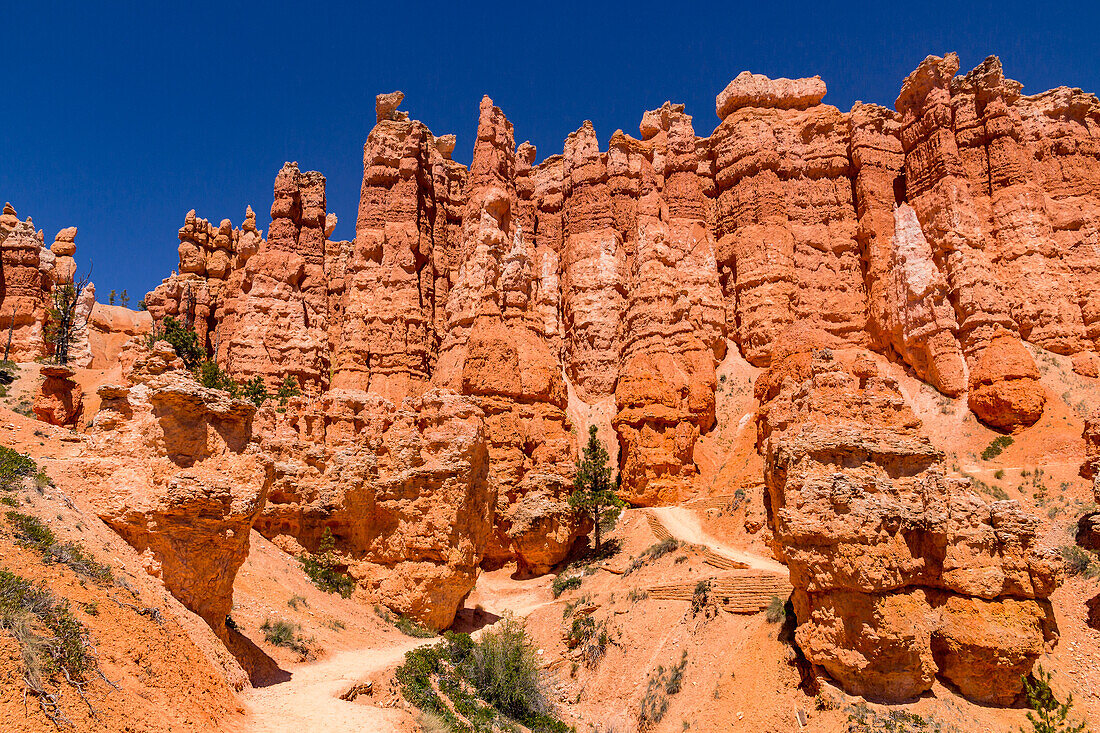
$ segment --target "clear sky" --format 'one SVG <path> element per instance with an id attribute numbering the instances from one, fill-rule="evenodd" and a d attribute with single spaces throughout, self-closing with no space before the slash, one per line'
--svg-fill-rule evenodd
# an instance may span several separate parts
<path id="1" fill-rule="evenodd" d="M 699 4 L 680 1 L 509 3 L 260 3 L 247 7 L 231 2 L 58 3 L 14 0 L 0 10 L 0 86 L 0 201 L 11 201 L 22 218 L 30 214 L 49 242 L 61 226 L 79 226 L 77 260 L 83 269 L 92 261 L 100 301 L 110 289 L 128 289 L 133 304 L 177 266 L 177 232 L 189 208 L 215 222 L 228 217 L 238 226 L 249 203 L 266 232 L 274 176 L 286 159 L 327 175 L 329 207 L 340 219 L 334 238 L 353 238 L 362 168 L 361 147 L 374 122 L 374 95 L 399 88 L 407 94 L 403 107 L 438 134 L 456 133 L 455 159 L 469 162 L 481 94 L 489 94 L 515 125 L 517 142 L 531 140 L 542 158 L 561 151 L 564 137 L 590 118 L 603 144 L 618 127 L 636 136 L 642 113 L 668 100 L 685 103 L 700 135 L 715 127 L 714 97 L 743 69 L 775 77 L 821 75 L 829 88 L 825 101 L 847 111 L 856 99 L 892 106 L 904 77 L 929 53 L 959 52 L 963 72 L 995 53 L 1028 94 L 1065 84 L 1100 93 L 1100 3 L 1007 2 L 974 4 L 879 0 L 873 3 L 777 2 Z"/>

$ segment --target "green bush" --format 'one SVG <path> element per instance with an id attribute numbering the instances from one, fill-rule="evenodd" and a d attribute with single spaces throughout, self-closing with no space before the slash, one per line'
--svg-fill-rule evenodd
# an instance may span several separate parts
<path id="1" fill-rule="evenodd" d="M 786 603 L 784 599 L 773 595 L 768 605 L 765 610 L 765 618 L 770 623 L 779 623 L 785 620 L 786 616 Z"/>
<path id="2" fill-rule="evenodd" d="M 199 366 L 196 372 L 196 377 L 202 386 L 211 389 L 223 390 L 236 397 L 240 390 L 238 383 L 226 372 L 219 367 L 215 361 L 205 360 Z"/>
<path id="3" fill-rule="evenodd" d="M 697 615 L 704 610 L 709 600 L 710 588 L 710 580 L 705 579 L 698 582 L 693 592 L 691 611 L 693 616 Z"/>
<path id="4" fill-rule="evenodd" d="M 441 643 L 409 651 L 396 675 L 404 699 L 454 733 L 466 732 L 487 733 L 515 729 L 517 722 L 534 733 L 568 733 L 571 729 L 551 715 L 539 678 L 534 648 L 520 621 L 508 615 L 501 622 L 485 631 L 477 643 L 469 635 L 446 632 Z"/>
<path id="5" fill-rule="evenodd" d="M 1037 665 L 1031 678 L 1023 677 L 1028 706 L 1031 710 L 1026 715 L 1032 727 L 1031 733 L 1084 733 L 1088 729 L 1084 722 L 1075 724 L 1069 721 L 1073 703 L 1072 692 L 1068 695 L 1065 703 L 1060 703 L 1050 688 L 1051 674 L 1043 670 L 1042 665 Z M 1021 733 L 1029 733 L 1026 729 L 1021 728 Z"/>
<path id="6" fill-rule="evenodd" d="M 683 675 L 687 665 L 687 651 L 685 650 L 679 663 L 667 670 L 662 666 L 658 666 L 657 670 L 650 675 L 639 713 L 639 730 L 646 731 L 661 722 L 669 707 L 668 697 L 678 693 L 682 688 Z"/>
<path id="7" fill-rule="evenodd" d="M 113 579 L 110 567 L 97 562 L 84 548 L 75 543 L 58 541 L 52 530 L 36 517 L 15 511 L 8 511 L 5 516 L 13 528 L 17 543 L 39 553 L 44 561 L 49 563 L 56 562 L 63 563 L 78 573 L 105 584 Z"/>
<path id="8" fill-rule="evenodd" d="M 265 639 L 273 645 L 288 648 L 303 656 L 309 656 L 312 652 L 310 642 L 301 635 L 299 626 L 284 620 L 272 621 L 268 619 L 261 625 L 261 629 L 265 634 Z"/>
<path id="9" fill-rule="evenodd" d="M 240 387 L 240 397 L 245 400 L 249 401 L 259 407 L 269 398 L 263 379 L 258 374 L 246 382 Z"/>
<path id="10" fill-rule="evenodd" d="M 1058 550 L 1064 562 L 1067 575 L 1081 575 L 1087 578 L 1097 577 L 1100 573 L 1100 566 L 1095 555 L 1076 545 L 1065 545 Z"/>
<path id="11" fill-rule="evenodd" d="M 673 552 L 679 548 L 679 544 L 677 540 L 673 538 L 667 538 L 646 548 L 637 558 L 633 559 L 624 572 L 624 576 L 630 574 L 645 565 L 660 558 L 669 553 Z"/>
<path id="12" fill-rule="evenodd" d="M 334 549 L 335 541 L 330 529 L 325 527 L 317 552 L 313 554 L 308 553 L 298 558 L 306 574 L 317 587 L 327 592 L 337 593 L 346 598 L 350 597 L 355 587 L 355 580 L 341 570 L 343 564 L 337 556 Z"/>
<path id="13" fill-rule="evenodd" d="M 26 478 L 33 476 L 38 472 L 37 464 L 30 458 L 6 446 L 0 446 L 0 490 L 12 490 L 20 488 Z"/>
<path id="14" fill-rule="evenodd" d="M 166 340 L 173 348 L 188 370 L 195 371 L 206 358 L 207 354 L 205 347 L 200 341 L 198 333 L 178 322 L 175 318 L 168 316 L 163 321 L 163 333 L 158 336 L 154 336 L 155 340 Z"/>
<path id="15" fill-rule="evenodd" d="M 981 455 L 983 460 L 990 460 L 1000 455 L 1004 449 L 1013 444 L 1014 440 L 1011 436 L 1006 435 L 1002 435 L 995 438 L 983 451 Z"/>
<path id="16" fill-rule="evenodd" d="M 565 591 L 579 588 L 582 583 L 582 577 L 574 575 L 567 576 L 563 574 L 559 574 L 553 581 L 551 586 L 552 594 L 555 599 L 562 595 Z"/>
<path id="17" fill-rule="evenodd" d="M 66 719 L 60 709 L 56 695 L 48 693 L 47 685 L 63 676 L 69 684 L 81 689 L 86 673 L 96 669 L 96 661 L 90 650 L 86 629 L 73 615 L 66 601 L 57 599 L 44 585 L 35 586 L 31 581 L 0 568 L 0 626 L 13 634 L 19 644 L 24 668 L 23 678 L 29 692 L 37 697 L 44 712 L 55 724 Z"/>
<path id="18" fill-rule="evenodd" d="M 495 627 L 484 631 L 481 638 L 474 646 L 469 661 L 469 678 L 487 702 L 511 717 L 521 721 L 531 716 L 544 713 L 548 707 L 539 681 L 537 657 L 521 621 L 511 616 L 505 616 Z"/>
<path id="19" fill-rule="evenodd" d="M 281 407 L 285 407 L 291 397 L 299 396 L 301 393 L 297 378 L 292 375 L 287 375 L 277 389 L 276 396 Z"/>
<path id="20" fill-rule="evenodd" d="M 403 614 L 395 614 L 385 607 L 377 604 L 374 608 L 377 615 L 383 620 L 392 625 L 407 636 L 415 638 L 430 638 L 438 635 L 436 632 L 413 619 Z"/>

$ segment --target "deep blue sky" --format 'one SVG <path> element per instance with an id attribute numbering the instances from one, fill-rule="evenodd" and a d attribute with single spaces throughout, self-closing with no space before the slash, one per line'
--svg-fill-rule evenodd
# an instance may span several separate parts
<path id="1" fill-rule="evenodd" d="M 599 3 L 419 3 L 392 1 L 383 4 L 347 3 L 320 10 L 305 2 L 255 4 L 191 2 L 119 4 L 20 2 L 3 7 L 0 49 L 0 201 L 11 201 L 22 218 L 30 214 L 49 242 L 62 226 L 79 226 L 77 259 L 83 269 L 92 259 L 99 300 L 111 289 L 128 289 L 134 303 L 177 265 L 177 232 L 189 208 L 216 222 L 226 217 L 239 224 L 249 203 L 266 231 L 274 175 L 286 159 L 327 175 L 329 209 L 341 218 L 335 238 L 352 238 L 362 171 L 361 147 L 374 121 L 374 94 L 400 88 L 407 94 L 403 107 L 438 134 L 457 134 L 456 159 L 469 162 L 481 94 L 490 94 L 515 125 L 517 142 L 530 139 L 543 157 L 561 151 L 565 136 L 590 118 L 604 144 L 617 127 L 636 135 L 642 113 L 668 99 L 686 104 L 699 134 L 709 134 L 716 122 L 713 99 L 729 80 L 745 69 L 775 77 L 820 74 L 830 89 L 825 101 L 847 110 L 856 99 L 892 106 L 903 78 L 929 53 L 959 52 L 964 72 L 994 52 L 1029 94 L 1063 84 L 1100 92 L 1100 11 L 1097 3 L 936 3 L 925 0 L 868 3 L 774 2 L 696 4 L 673 0 L 605 6 Z"/>

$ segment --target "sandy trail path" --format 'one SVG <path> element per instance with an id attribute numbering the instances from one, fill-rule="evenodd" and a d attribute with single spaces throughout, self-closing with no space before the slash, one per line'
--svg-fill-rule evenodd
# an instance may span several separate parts
<path id="1" fill-rule="evenodd" d="M 716 553 L 746 564 L 751 568 L 784 574 L 788 572 L 787 568 L 775 560 L 727 546 L 709 535 L 703 530 L 696 515 L 688 508 L 676 506 L 650 508 L 653 514 L 678 541 L 706 545 Z"/>
<path id="2" fill-rule="evenodd" d="M 332 733 L 399 730 L 407 714 L 400 710 L 374 707 L 341 700 L 339 696 L 350 686 L 370 675 L 400 663 L 406 651 L 438 640 L 434 639 L 410 639 L 402 643 L 381 648 L 342 651 L 318 663 L 301 665 L 292 670 L 292 678 L 286 682 L 252 690 L 243 696 L 253 715 L 242 729 L 250 733 L 304 733 L 320 730 Z"/>

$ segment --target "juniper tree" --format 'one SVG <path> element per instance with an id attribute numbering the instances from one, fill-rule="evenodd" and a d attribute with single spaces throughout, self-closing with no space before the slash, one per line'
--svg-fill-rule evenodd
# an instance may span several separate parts
<path id="1" fill-rule="evenodd" d="M 601 545 L 600 538 L 600 522 L 615 509 L 624 506 L 624 502 L 616 495 L 612 482 L 611 468 L 607 465 L 609 457 L 607 452 L 597 437 L 597 429 L 594 424 L 589 431 L 589 440 L 576 464 L 573 492 L 569 499 L 569 504 L 592 518 L 594 525 L 594 550 L 599 551 Z"/>

